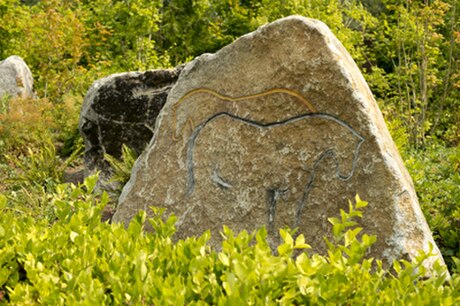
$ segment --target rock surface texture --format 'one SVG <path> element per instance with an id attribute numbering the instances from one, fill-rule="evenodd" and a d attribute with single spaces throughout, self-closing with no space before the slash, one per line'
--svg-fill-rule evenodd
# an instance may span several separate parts
<path id="1" fill-rule="evenodd" d="M 169 92 L 179 76 L 181 68 L 171 70 L 157 70 L 142 72 L 131 72 L 111 75 L 93 83 L 85 98 L 80 117 L 79 128 L 85 142 L 85 166 L 89 172 L 96 169 L 102 171 L 102 175 L 109 175 L 110 171 L 109 165 L 104 159 L 104 152 L 117 158 L 121 158 L 122 145 L 125 144 L 140 154 L 151 139 L 154 132 L 155 121 L 161 109 L 164 105 Z"/>
<path id="2" fill-rule="evenodd" d="M 224 224 L 236 231 L 252 231 L 262 226 L 267 226 L 269 242 L 274 248 L 280 241 L 278 228 L 297 227 L 316 251 L 325 252 L 324 236 L 332 231 L 327 217 L 337 216 L 340 208 L 346 208 L 349 200 L 357 194 L 369 203 L 361 223 L 366 233 L 379 236 L 369 255 L 388 261 L 414 258 L 418 250 L 427 250 L 434 242 L 418 203 L 412 181 L 390 136 L 380 111 L 359 69 L 342 45 L 324 24 L 315 20 L 294 16 L 276 21 L 240 38 L 215 54 L 204 54 L 185 66 L 157 120 L 154 139 L 135 165 L 130 181 L 124 188 L 113 220 L 126 223 L 141 209 L 147 210 L 150 205 L 161 206 L 177 216 L 178 238 L 201 234 L 209 228 L 212 234 L 211 243 L 217 247 L 221 239 L 220 232 Z M 437 259 L 442 260 L 439 250 L 434 246 Z"/>
<path id="3" fill-rule="evenodd" d="M 6 95 L 11 97 L 32 98 L 36 97 L 33 91 L 33 79 L 32 74 L 30 70 L 27 65 L 21 57 L 13 55 L 0 62 L 0 98 Z"/>

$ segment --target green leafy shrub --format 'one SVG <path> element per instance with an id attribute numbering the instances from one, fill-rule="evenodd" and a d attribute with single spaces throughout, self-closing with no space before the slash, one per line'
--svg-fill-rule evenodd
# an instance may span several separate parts
<path id="1" fill-rule="evenodd" d="M 460 283 L 457 274 L 446 284 L 442 269 L 438 266 L 434 272 L 436 277 L 426 280 L 421 278 L 426 272 L 421 264 L 429 254 L 423 254 L 413 263 L 395 262 L 395 274 L 389 273 L 381 267 L 381 263 L 364 257 L 367 249 L 374 243 L 375 237 L 360 235 L 353 218 L 360 217 L 366 204 L 358 198 L 355 205 L 350 205 L 349 212 L 341 211 L 341 219 L 330 219 L 333 225 L 334 241 L 329 241 L 328 255 L 309 254 L 303 236 L 293 237 L 288 229 L 280 231 L 284 241 L 278 248 L 278 255 L 273 255 L 266 241 L 266 229 L 250 234 L 244 231 L 235 236 L 231 230 L 223 227 L 224 240 L 221 251 L 216 251 L 206 244 L 210 234 L 206 232 L 200 237 L 177 241 L 173 240 L 175 217 L 161 218 L 162 210 L 154 209 L 155 216 L 147 220 L 145 212 L 140 212 L 127 227 L 100 221 L 100 215 L 108 196 L 97 197 L 93 193 L 98 178 L 93 176 L 87 179 L 82 186 L 60 185 L 50 197 L 58 220 L 51 224 L 9 211 L 6 198 L 0 195 L 0 293 L 1 302 L 17 304 L 88 305 L 125 304 L 132 305 L 193 305 L 316 304 L 414 304 L 418 305 L 431 304 L 454 305 L 460 301 Z M 154 233 L 143 231 L 146 221 L 152 225 Z M 305 250 L 299 256 L 293 256 L 295 250 Z"/>
<path id="2" fill-rule="evenodd" d="M 406 165 L 414 181 L 418 197 L 422 208 L 433 233 L 434 238 L 451 270 L 454 266 L 453 256 L 460 257 L 460 159 L 460 146 L 447 148 L 438 143 L 434 142 L 424 150 L 412 150 L 407 153 Z"/>

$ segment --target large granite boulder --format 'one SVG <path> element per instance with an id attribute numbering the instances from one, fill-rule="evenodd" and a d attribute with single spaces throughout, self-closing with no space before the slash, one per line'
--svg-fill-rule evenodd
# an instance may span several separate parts
<path id="1" fill-rule="evenodd" d="M 17 97 L 24 98 L 34 98 L 35 96 L 33 89 L 33 79 L 32 74 L 30 70 L 27 65 L 21 57 L 13 55 L 0 62 L 0 98 L 7 96 L 13 98 Z"/>
<path id="2" fill-rule="evenodd" d="M 206 54 L 195 59 L 184 68 L 157 120 L 154 137 L 148 148 L 137 161 L 130 180 L 123 191 L 113 220 L 126 223 L 141 209 L 147 210 L 150 205 L 161 206 L 177 216 L 177 238 L 201 234 L 210 228 L 212 234 L 211 243 L 217 247 L 222 238 L 219 234 L 224 224 L 236 231 L 252 231 L 262 226 L 267 226 L 269 243 L 274 247 L 281 241 L 277 230 L 286 226 L 297 227 L 316 251 L 325 252 L 323 236 L 332 231 L 327 218 L 338 214 L 356 194 L 370 203 L 361 222 L 366 234 L 377 234 L 378 240 L 369 254 L 389 263 L 394 259 L 413 259 L 419 250 L 429 250 L 429 243 L 434 245 L 435 259 L 442 260 L 418 203 L 412 181 L 392 140 L 373 96 L 354 61 L 325 24 L 315 20 L 295 16 L 278 20 L 242 37 L 214 54 Z"/>
<path id="3" fill-rule="evenodd" d="M 80 116 L 79 129 L 85 143 L 85 152 L 84 156 L 85 164 L 88 173 L 97 170 L 101 170 L 101 177 L 106 180 L 110 177 L 111 171 L 109 164 L 104 158 L 105 153 L 117 158 L 122 156 L 122 144 L 126 145 L 140 154 L 153 136 L 156 117 L 165 103 L 169 92 L 180 74 L 181 67 L 170 70 L 155 70 L 143 72 L 130 72 L 111 75 L 93 83 L 85 98 Z"/>

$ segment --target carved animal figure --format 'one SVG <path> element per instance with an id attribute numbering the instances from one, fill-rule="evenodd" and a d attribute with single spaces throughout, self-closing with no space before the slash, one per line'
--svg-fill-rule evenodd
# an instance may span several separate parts
<path id="1" fill-rule="evenodd" d="M 277 224 L 276 217 L 282 213 L 284 219 L 291 219 L 290 226 L 297 226 L 307 203 L 310 189 L 313 185 L 318 168 L 324 160 L 331 159 L 333 164 L 332 175 L 341 180 L 347 180 L 352 176 L 355 169 L 361 144 L 364 140 L 355 130 L 346 123 L 330 115 L 317 113 L 304 114 L 279 122 L 263 124 L 226 113 L 218 113 L 196 127 L 189 138 L 187 158 L 188 166 L 188 178 L 187 191 L 189 196 L 193 196 L 195 189 L 200 188 L 221 194 L 222 198 L 235 197 L 235 201 L 243 202 L 260 201 L 260 197 L 265 197 L 269 229 Z M 281 200 L 291 206 L 281 211 L 277 208 Z M 246 195 L 245 200 L 237 197 L 242 195 Z M 201 177 L 200 181 L 195 181 L 195 177 Z"/>

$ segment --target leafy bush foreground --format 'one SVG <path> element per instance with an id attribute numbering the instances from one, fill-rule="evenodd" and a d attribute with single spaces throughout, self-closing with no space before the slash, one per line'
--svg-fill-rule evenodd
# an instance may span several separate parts
<path id="1" fill-rule="evenodd" d="M 436 265 L 431 278 L 425 279 L 426 271 L 422 264 L 429 254 L 421 254 L 412 264 L 406 261 L 394 262 L 392 274 L 384 269 L 380 261 L 364 258 L 367 250 L 377 238 L 363 234 L 354 219 L 360 218 L 367 203 L 357 197 L 354 206 L 350 203 L 348 212 L 341 211 L 341 219 L 333 218 L 329 220 L 333 225 L 334 241 L 328 241 L 328 255 L 310 254 L 303 235 L 294 236 L 289 230 L 280 230 L 284 243 L 278 246 L 278 255 L 273 255 L 265 239 L 267 233 L 263 228 L 254 234 L 243 232 L 235 236 L 231 230 L 224 227 L 222 234 L 225 239 L 219 252 L 206 245 L 210 235 L 208 231 L 200 237 L 177 241 L 173 240 L 175 218 L 171 217 L 164 221 L 161 210 L 153 208 L 155 217 L 147 219 L 145 212 L 140 212 L 127 227 L 100 221 L 101 212 L 108 200 L 107 195 L 96 196 L 94 192 L 97 176 L 91 176 L 82 185 L 60 184 L 50 198 L 57 219 L 51 223 L 45 219 L 38 220 L 25 214 L 18 214 L 11 208 L 5 196 L 0 195 L 0 303 L 66 305 L 98 305 L 111 304 L 142 305 L 203 305 L 207 304 L 228 305 L 275 304 L 339 304 L 354 305 L 373 304 L 454 305 L 460 302 L 460 277 L 456 273 L 446 282 L 446 270 Z M 156 230 L 152 234 L 142 230 L 146 221 Z"/>

